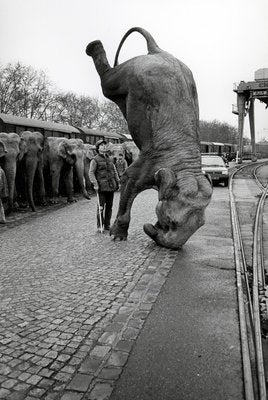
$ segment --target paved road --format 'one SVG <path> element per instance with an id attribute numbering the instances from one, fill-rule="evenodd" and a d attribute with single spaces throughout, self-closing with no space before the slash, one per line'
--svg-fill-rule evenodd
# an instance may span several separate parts
<path id="1" fill-rule="evenodd" d="M 177 252 L 158 247 L 143 233 L 142 226 L 144 222 L 154 222 L 157 193 L 151 190 L 144 193 L 137 198 L 134 204 L 128 242 L 113 243 L 108 235 L 96 234 L 96 199 L 80 201 L 63 208 L 56 208 L 48 213 L 41 212 L 33 217 L 25 216 L 23 223 L 14 218 L 7 227 L 0 227 L 1 279 L 0 308 L 0 398 L 11 400 L 26 399 L 69 400 L 91 399 L 99 400 L 109 398 L 114 385 L 126 362 L 129 354 L 177 256 Z M 115 204 L 120 196 L 116 193 Z"/>

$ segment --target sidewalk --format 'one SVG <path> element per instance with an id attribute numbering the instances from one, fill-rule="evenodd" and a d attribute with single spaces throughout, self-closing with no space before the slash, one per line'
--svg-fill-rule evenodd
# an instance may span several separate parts
<path id="1" fill-rule="evenodd" d="M 207 223 L 190 240 L 178 254 L 172 269 L 135 345 L 128 362 L 111 396 L 111 400 L 240 400 L 244 398 L 241 354 L 240 345 L 235 273 L 233 261 L 233 251 L 230 224 L 228 191 L 220 187 L 214 191 L 212 202 L 207 211 Z"/>

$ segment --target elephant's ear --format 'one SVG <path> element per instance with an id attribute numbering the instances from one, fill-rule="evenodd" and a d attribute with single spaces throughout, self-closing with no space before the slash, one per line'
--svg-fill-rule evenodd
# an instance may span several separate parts
<path id="1" fill-rule="evenodd" d="M 4 156 L 7 152 L 7 150 L 4 142 L 0 140 L 0 158 Z"/>
<path id="2" fill-rule="evenodd" d="M 43 153 L 44 149 L 44 147 L 40 144 L 38 142 L 37 147 L 37 153 L 38 157 L 41 157 Z"/>
<path id="3" fill-rule="evenodd" d="M 155 180 L 157 185 L 159 189 L 159 199 L 160 201 L 168 198 L 170 194 L 174 192 L 174 187 L 176 184 L 176 178 L 174 173 L 171 169 L 167 168 L 160 168 L 155 174 Z"/>
<path id="4" fill-rule="evenodd" d="M 90 162 L 94 157 L 94 153 L 93 149 L 88 148 L 86 152 L 86 157 Z"/>
<path id="5" fill-rule="evenodd" d="M 18 159 L 19 161 L 22 160 L 23 156 L 27 153 L 27 145 L 26 141 L 22 136 L 20 139 L 19 146 L 19 150 Z"/>
<path id="6" fill-rule="evenodd" d="M 66 159 L 69 154 L 68 151 L 68 144 L 64 142 L 62 142 L 59 144 L 58 151 L 58 155 L 63 158 Z"/>
<path id="7" fill-rule="evenodd" d="M 114 146 L 113 144 L 109 142 L 106 146 L 106 150 L 109 156 L 112 156 L 113 154 Z"/>
<path id="8" fill-rule="evenodd" d="M 35 133 L 35 134 L 38 150 L 39 153 L 43 151 L 44 149 L 45 140 L 44 135 L 37 131 L 33 133 Z"/>
<path id="9" fill-rule="evenodd" d="M 77 144 L 79 148 L 83 149 L 84 147 L 84 143 L 82 139 L 76 139 Z"/>

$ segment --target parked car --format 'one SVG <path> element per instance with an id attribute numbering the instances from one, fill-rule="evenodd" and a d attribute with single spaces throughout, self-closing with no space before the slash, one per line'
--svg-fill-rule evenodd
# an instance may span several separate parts
<path id="1" fill-rule="evenodd" d="M 209 174 L 213 183 L 222 183 L 225 185 L 223 186 L 228 186 L 229 179 L 229 175 L 228 170 L 221 156 L 215 155 L 206 154 L 201 156 L 202 160 L 202 172 L 205 174 Z"/>

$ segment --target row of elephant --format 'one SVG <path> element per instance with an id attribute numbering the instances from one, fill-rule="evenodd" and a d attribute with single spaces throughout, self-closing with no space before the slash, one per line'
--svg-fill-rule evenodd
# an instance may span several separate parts
<path id="1" fill-rule="evenodd" d="M 59 194 L 60 182 L 64 182 L 64 191 L 68 202 L 74 201 L 74 176 L 84 197 L 90 199 L 89 194 L 92 189 L 88 174 L 90 162 L 95 155 L 95 146 L 90 144 L 86 144 L 80 139 L 69 139 L 62 137 L 49 137 L 45 138 L 40 132 L 23 131 L 21 134 L 0 132 L 0 164 L 5 173 L 8 189 L 8 197 L 6 207 L 6 212 L 9 212 L 18 206 L 18 201 L 23 204 L 28 204 L 34 212 L 36 209 L 36 202 L 41 205 L 45 205 L 48 195 L 51 203 L 56 203 Z M 123 153 L 130 162 L 134 161 L 138 156 L 138 152 L 136 146 L 131 143 L 124 143 L 121 145 L 109 144 L 110 155 L 114 158 L 118 158 L 118 153 Z"/>

